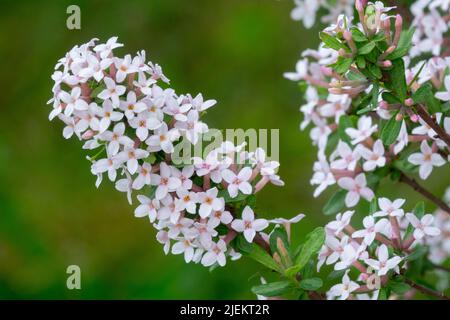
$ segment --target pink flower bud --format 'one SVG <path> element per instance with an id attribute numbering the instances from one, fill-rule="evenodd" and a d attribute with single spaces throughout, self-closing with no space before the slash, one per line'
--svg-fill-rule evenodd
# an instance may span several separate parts
<path id="1" fill-rule="evenodd" d="M 405 105 L 410 107 L 414 105 L 414 100 L 411 98 L 409 98 L 405 100 L 404 103 Z"/>
<path id="2" fill-rule="evenodd" d="M 320 66 L 321 73 L 326 76 L 331 76 L 333 72 L 332 68 L 324 66 Z"/>
<path id="3" fill-rule="evenodd" d="M 344 39 L 348 42 L 352 41 L 353 39 L 352 40 L 352 35 L 350 31 L 346 30 L 345 30 L 343 34 Z"/>
<path id="4" fill-rule="evenodd" d="M 385 60 L 387 61 L 383 61 L 383 67 L 388 68 L 392 67 L 392 62 L 389 60 Z"/>
<path id="5" fill-rule="evenodd" d="M 92 130 L 88 130 L 82 134 L 81 138 L 85 140 L 91 139 L 95 134 L 96 133 Z"/>
<path id="6" fill-rule="evenodd" d="M 396 122 L 397 120 L 398 122 L 403 120 L 403 114 L 399 113 L 398 113 L 395 118 Z"/>
<path id="7" fill-rule="evenodd" d="M 416 114 L 412 114 L 410 117 L 411 121 L 415 123 L 417 123 L 419 120 L 419 116 Z"/>
<path id="8" fill-rule="evenodd" d="M 382 110 L 383 109 L 387 110 L 389 106 L 389 105 L 386 101 L 382 100 L 379 104 L 379 106 Z"/>

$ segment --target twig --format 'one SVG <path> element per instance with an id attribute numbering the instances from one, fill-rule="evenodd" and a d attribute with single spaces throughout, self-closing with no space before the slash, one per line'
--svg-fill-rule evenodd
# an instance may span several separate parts
<path id="1" fill-rule="evenodd" d="M 444 211 L 449 214 L 450 214 L 450 207 L 442 200 L 431 193 L 423 187 L 420 185 L 413 179 L 407 176 L 403 173 L 402 173 L 399 180 L 400 181 L 408 185 L 416 191 L 435 204 Z"/>
<path id="2" fill-rule="evenodd" d="M 427 125 L 433 129 L 439 137 L 441 139 L 446 143 L 448 148 L 450 148 L 450 137 L 446 132 L 428 113 L 423 106 L 423 105 L 420 104 L 416 106 L 417 114 L 425 121 Z"/>
<path id="3" fill-rule="evenodd" d="M 426 287 L 422 285 L 418 284 L 411 280 L 407 278 L 404 278 L 405 282 L 412 287 L 417 290 L 427 295 L 429 295 L 437 298 L 441 300 L 450 300 L 450 298 L 446 296 L 443 292 L 439 292 Z"/>

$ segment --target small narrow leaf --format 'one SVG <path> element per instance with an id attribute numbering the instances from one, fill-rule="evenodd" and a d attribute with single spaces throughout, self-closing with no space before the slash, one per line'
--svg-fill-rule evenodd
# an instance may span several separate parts
<path id="1" fill-rule="evenodd" d="M 385 125 L 382 130 L 381 135 L 381 139 L 383 142 L 385 146 L 389 146 L 395 142 L 399 134 L 401 129 L 402 121 L 397 121 L 395 115 L 391 117 L 391 118 Z"/>
<path id="2" fill-rule="evenodd" d="M 255 294 L 268 297 L 278 296 L 288 292 L 293 289 L 292 283 L 288 281 L 277 281 L 279 282 L 274 282 L 260 285 L 252 287 L 251 291 Z"/>
<path id="3" fill-rule="evenodd" d="M 305 290 L 312 291 L 316 290 L 322 287 L 323 283 L 323 281 L 319 278 L 308 278 L 310 279 L 305 279 L 300 282 L 300 288 Z"/>
<path id="4" fill-rule="evenodd" d="M 324 207 L 322 212 L 326 215 L 333 215 L 339 213 L 345 206 L 345 199 L 347 192 L 346 190 L 339 190 L 332 196 Z"/>
<path id="5" fill-rule="evenodd" d="M 360 48 L 358 50 L 358 54 L 363 55 L 369 54 L 375 47 L 376 43 L 372 41 L 364 45 Z"/>
<path id="6" fill-rule="evenodd" d="M 320 38 L 326 46 L 337 51 L 342 48 L 346 49 L 345 48 L 344 44 L 342 43 L 334 37 L 325 32 L 320 32 L 319 35 Z"/>

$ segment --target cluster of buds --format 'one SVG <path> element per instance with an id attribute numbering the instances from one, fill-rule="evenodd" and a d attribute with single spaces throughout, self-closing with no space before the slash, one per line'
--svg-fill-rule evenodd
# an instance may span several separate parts
<path id="1" fill-rule="evenodd" d="M 174 156 L 179 146 L 196 145 L 209 128 L 200 118 L 204 111 L 216 104 L 215 100 L 204 100 L 202 95 L 178 95 L 168 85 L 169 81 L 164 75 L 160 66 L 146 61 L 145 51 L 141 51 L 135 56 L 116 57 L 113 53 L 114 48 L 122 47 L 115 36 L 104 43 L 97 43 L 96 39 L 70 50 L 58 63 L 52 76 L 54 81 L 53 98 L 48 102 L 54 106 L 50 114 L 50 120 L 58 118 L 64 122 L 63 134 L 66 139 L 75 136 L 84 141 L 83 149 L 96 150 L 96 154 L 87 158 L 92 162 L 91 171 L 97 178 L 97 187 L 101 182 L 104 174 L 114 183 L 117 191 L 125 192 L 131 205 L 134 191 L 140 204 L 135 211 L 135 217 L 147 217 L 157 230 L 157 240 L 164 245 L 164 253 L 183 254 L 186 262 L 201 262 L 204 266 L 225 265 L 227 256 L 233 259 L 240 256 L 229 244 L 237 234 L 242 233 L 248 242 L 253 242 L 258 233 L 267 228 L 268 220 L 256 219 L 253 210 L 255 193 L 259 192 L 269 181 L 278 186 L 283 184 L 276 172 L 279 166 L 279 162 L 266 160 L 265 150 L 259 148 L 251 152 L 245 150 L 245 144 L 237 146 L 227 141 L 214 148 L 203 157 L 192 157 L 187 163 L 174 161 Z"/>

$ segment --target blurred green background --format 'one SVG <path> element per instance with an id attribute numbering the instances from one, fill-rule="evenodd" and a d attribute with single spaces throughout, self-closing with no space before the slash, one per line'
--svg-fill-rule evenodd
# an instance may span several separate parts
<path id="1" fill-rule="evenodd" d="M 210 272 L 200 265 L 186 264 L 181 256 L 165 256 L 160 245 L 155 241 L 155 232 L 147 220 L 135 219 L 124 195 L 115 191 L 111 183 L 106 182 L 97 190 L 80 142 L 74 139 L 65 142 L 62 136 L 62 124 L 57 121 L 50 123 L 47 119 L 50 107 L 45 104 L 51 95 L 51 74 L 56 61 L 73 46 L 97 37 L 105 41 L 116 34 L 125 47 L 116 51 L 120 55 L 146 49 L 149 59 L 161 65 L 178 93 L 203 93 L 205 97 L 217 99 L 219 104 L 208 112 L 206 121 L 212 128 L 280 128 L 281 174 L 287 185 L 283 188 L 268 186 L 258 197 L 258 214 L 268 217 L 292 216 L 300 212 L 307 213 L 307 218 L 293 228 L 294 238 L 301 238 L 315 226 L 324 224 L 328 219 L 320 212 L 329 192 L 318 199 L 311 198 L 313 188 L 309 185 L 315 154 L 307 133 L 299 131 L 301 97 L 296 85 L 284 79 L 281 73 L 293 69 L 301 51 L 318 45 L 317 30 L 306 30 L 288 17 L 293 4 L 290 0 L 149 0 L 110 1 L 92 0 L 83 1 L 2 1 L 0 5 L 0 59 L 2 63 L 0 107 L 0 298 L 9 298 L 200 299 L 229 299 L 254 298 L 249 289 L 260 280 L 252 276 L 260 269 L 255 263 L 242 259 Z M 82 290 L 69 291 L 66 287 L 66 267 L 73 263 L 82 268 Z M 81 30 L 67 30 L 66 25 L 66 7 L 77 3 L 81 9 Z M 386 192 L 420 199 L 408 190 L 388 185 Z M 431 189 L 441 194 L 448 183 L 443 179 L 430 180 Z"/>

